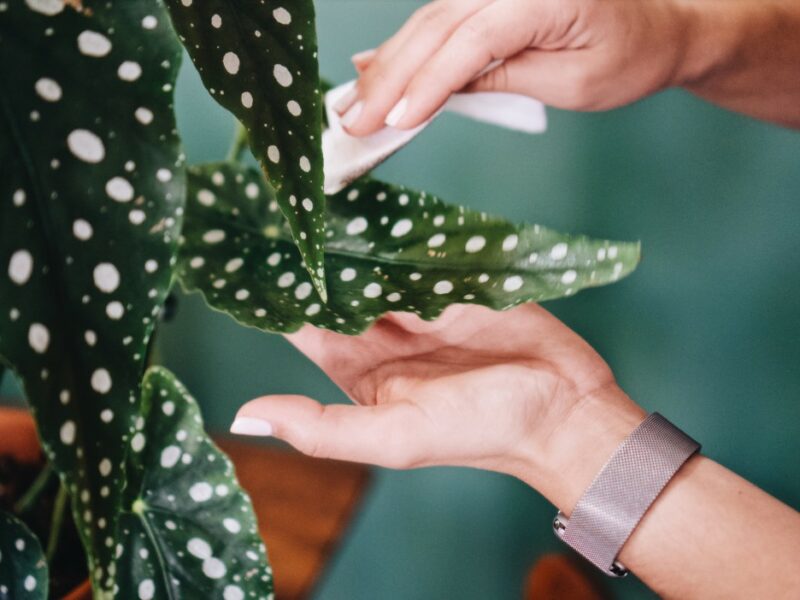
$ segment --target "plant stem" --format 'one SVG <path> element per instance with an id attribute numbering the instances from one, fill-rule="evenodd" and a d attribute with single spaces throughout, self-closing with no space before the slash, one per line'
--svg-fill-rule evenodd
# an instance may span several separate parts
<path id="1" fill-rule="evenodd" d="M 236 127 L 233 141 L 227 157 L 227 160 L 231 162 L 241 162 L 245 153 L 249 148 L 248 136 L 246 128 L 238 121 L 236 121 Z"/>
<path id="2" fill-rule="evenodd" d="M 46 561 L 51 565 L 57 550 L 60 537 L 63 527 L 64 517 L 69 499 L 68 492 L 66 486 L 62 483 L 57 494 L 54 505 L 50 532 L 46 550 Z"/>
<path id="3" fill-rule="evenodd" d="M 47 464 L 42 470 L 26 492 L 17 502 L 13 508 L 14 513 L 18 515 L 22 515 L 28 512 L 35 506 L 41 495 L 44 492 L 54 475 L 54 471 L 51 465 Z"/>
<path id="4" fill-rule="evenodd" d="M 148 368 L 160 364 L 160 354 L 157 342 L 157 337 L 160 331 L 160 322 L 154 329 L 149 342 L 146 352 L 145 367 Z"/>

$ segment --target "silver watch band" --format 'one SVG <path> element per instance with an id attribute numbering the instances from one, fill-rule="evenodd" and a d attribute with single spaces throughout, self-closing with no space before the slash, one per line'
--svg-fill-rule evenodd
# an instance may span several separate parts
<path id="1" fill-rule="evenodd" d="M 627 569 L 616 560 L 621 549 L 646 512 L 673 476 L 690 457 L 700 449 L 699 444 L 656 412 L 646 418 L 618 448 L 582 496 L 568 518 L 559 512 L 553 523 L 554 529 L 560 538 L 609 576 L 620 577 L 627 575 Z"/>

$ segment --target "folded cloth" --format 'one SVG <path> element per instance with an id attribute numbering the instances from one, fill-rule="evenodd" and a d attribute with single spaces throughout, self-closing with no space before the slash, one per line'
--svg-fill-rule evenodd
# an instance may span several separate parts
<path id="1" fill-rule="evenodd" d="M 348 134 L 341 125 L 341 117 L 333 108 L 339 99 L 355 86 L 356 82 L 352 80 L 329 91 L 325 98 L 325 107 L 330 127 L 322 134 L 325 179 L 324 190 L 326 194 L 334 194 L 367 172 L 380 164 L 412 140 L 443 111 L 459 114 L 475 120 L 531 134 L 542 133 L 547 129 L 546 111 L 542 103 L 526 96 L 501 92 L 458 93 L 453 95 L 436 115 L 415 129 L 403 130 L 387 127 L 369 136 L 355 137 Z"/>

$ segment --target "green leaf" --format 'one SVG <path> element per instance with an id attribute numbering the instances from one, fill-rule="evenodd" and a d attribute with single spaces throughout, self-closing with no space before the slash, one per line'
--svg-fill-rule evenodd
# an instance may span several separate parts
<path id="1" fill-rule="evenodd" d="M 323 106 L 318 66 L 314 6 L 312 0 L 294 0 L 282 4 L 278 2 L 238 2 L 231 0 L 167 0 L 175 27 L 213 97 L 246 125 L 252 149 L 277 192 L 277 201 L 287 220 L 294 238 L 302 254 L 315 287 L 325 296 L 324 259 L 325 197 L 323 191 L 323 167 L 321 136 Z"/>
<path id="2" fill-rule="evenodd" d="M 503 220 L 444 203 L 435 197 L 365 178 L 329 199 L 326 264 L 329 275 L 330 302 L 323 304 L 310 285 L 275 204 L 274 197 L 258 171 L 226 163 L 189 168 L 189 198 L 178 274 L 186 289 L 202 291 L 210 305 L 229 314 L 242 323 L 266 330 L 290 333 L 305 323 L 355 335 L 386 311 L 412 311 L 427 319 L 435 318 L 451 303 L 476 303 L 503 310 L 528 301 L 541 301 L 571 295 L 584 288 L 612 283 L 630 273 L 639 261 L 639 244 L 612 242 L 565 235 L 537 226 L 515 226 Z"/>
<path id="3" fill-rule="evenodd" d="M 249 497 L 237 483 L 231 462 L 213 443 L 205 433 L 197 404 L 171 373 L 160 367 L 148 371 L 143 384 L 143 413 L 132 441 L 129 468 L 131 483 L 128 493 L 128 507 L 121 524 L 122 536 L 118 545 L 117 584 L 127 597 L 144 600 L 167 598 L 223 598 L 227 600 L 242 600 L 246 598 L 272 599 L 272 576 Z"/>
<path id="4" fill-rule="evenodd" d="M 138 408 L 147 343 L 170 284 L 185 197 L 185 168 L 173 117 L 172 90 L 182 55 L 161 0 L 83 0 L 81 13 L 59 0 L 0 1 L 0 352 L 20 377 L 37 421 L 45 451 L 70 491 L 75 519 L 87 550 L 96 590 L 109 589 L 117 515 L 126 481 L 123 465 Z"/>
<path id="5" fill-rule="evenodd" d="M 47 564 L 39 540 L 23 523 L 8 513 L 0 512 L 0 600 L 47 600 L 49 580 Z"/>

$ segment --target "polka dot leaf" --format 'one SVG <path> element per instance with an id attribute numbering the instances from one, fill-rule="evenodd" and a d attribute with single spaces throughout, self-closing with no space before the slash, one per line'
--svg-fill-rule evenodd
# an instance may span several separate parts
<path id="1" fill-rule="evenodd" d="M 184 240 L 178 270 L 185 289 L 201 291 L 209 304 L 247 325 L 275 332 L 292 332 L 307 323 L 348 334 L 362 333 L 376 318 L 388 311 L 411 311 L 426 319 L 436 318 L 447 306 L 456 303 L 474 303 L 501 310 L 526 302 L 547 300 L 571 295 L 582 289 L 614 282 L 633 271 L 639 262 L 639 244 L 611 242 L 561 234 L 535 225 L 518 226 L 462 207 L 446 204 L 434 196 L 364 178 L 328 200 L 326 268 L 330 293 L 328 304 L 322 302 L 310 283 L 275 202 L 275 197 L 258 170 L 223 163 L 190 168 Z"/>
<path id="2" fill-rule="evenodd" d="M 36 420 L 46 454 L 71 492 L 73 514 L 88 555 L 96 595 L 109 595 L 114 558 L 113 539 L 126 480 L 123 466 L 138 409 L 146 351 L 152 329 L 170 285 L 186 191 L 185 169 L 173 113 L 173 88 L 182 53 L 161 0 L 81 0 L 14 0 L 0 2 L 0 355 L 18 375 Z"/>
<path id="3" fill-rule="evenodd" d="M 0 600 L 47 600 L 49 581 L 47 563 L 39 541 L 33 533 L 20 521 L 8 513 L 0 512 Z"/>
<path id="4" fill-rule="evenodd" d="M 247 130 L 250 144 L 276 192 L 278 204 L 286 217 L 292 234 L 303 256 L 313 284 L 324 297 L 326 288 L 324 273 L 325 205 L 321 134 L 323 106 L 317 54 L 314 4 L 312 0 L 295 0 L 284 2 L 213 0 L 167 0 L 175 27 L 211 95 L 241 121 Z"/>
<path id="5" fill-rule="evenodd" d="M 205 433 L 197 404 L 172 374 L 159 367 L 147 372 L 143 385 L 143 412 L 131 444 L 129 463 L 130 484 L 117 552 L 118 557 L 116 582 L 120 590 L 129 590 L 125 597 L 147 600 L 167 598 L 219 598 L 225 600 L 272 599 L 272 574 L 249 497 L 237 483 L 231 462 L 213 443 Z"/>

